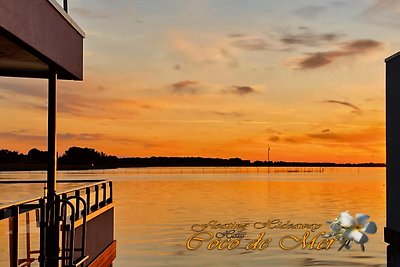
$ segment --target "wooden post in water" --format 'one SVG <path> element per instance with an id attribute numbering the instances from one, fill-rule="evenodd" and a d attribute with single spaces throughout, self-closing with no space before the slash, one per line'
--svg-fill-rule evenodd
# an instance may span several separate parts
<path id="1" fill-rule="evenodd" d="M 386 171 L 386 226 L 384 230 L 384 240 L 389 244 L 387 248 L 387 267 L 400 267 L 400 53 L 393 55 L 385 60 L 386 64 L 386 160 L 387 164 Z"/>

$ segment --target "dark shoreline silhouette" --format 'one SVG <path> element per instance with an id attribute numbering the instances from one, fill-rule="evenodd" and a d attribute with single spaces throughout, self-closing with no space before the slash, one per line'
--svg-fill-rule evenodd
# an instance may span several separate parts
<path id="1" fill-rule="evenodd" d="M 76 170 L 99 169 L 125 168 L 132 167 L 385 167 L 386 163 L 344 163 L 322 162 L 297 162 L 275 161 L 255 161 L 245 160 L 238 158 L 225 159 L 221 158 L 185 157 L 163 157 L 159 156 L 149 157 L 135 157 L 119 158 L 115 156 L 107 155 L 92 148 L 70 147 L 62 156 L 58 158 L 58 170 Z M 18 152 L 5 149 L 0 149 L 0 171 L 23 171 L 46 170 L 47 164 L 48 152 L 32 148 L 26 155 Z"/>

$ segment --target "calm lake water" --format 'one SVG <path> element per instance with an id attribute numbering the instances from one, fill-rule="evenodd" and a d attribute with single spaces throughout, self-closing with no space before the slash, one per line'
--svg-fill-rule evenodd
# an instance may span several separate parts
<path id="1" fill-rule="evenodd" d="M 164 266 L 216 266 L 220 267 L 263 266 L 386 266 L 386 245 L 383 241 L 383 228 L 385 224 L 385 168 L 194 168 L 149 168 L 135 169 L 124 169 L 87 172 L 61 172 L 59 178 L 73 179 L 82 178 L 99 178 L 112 179 L 114 183 L 114 198 L 116 202 L 116 219 L 117 258 L 114 265 L 118 267 L 133 266 L 137 267 Z M 265 223 L 272 220 L 286 224 L 323 224 L 320 228 L 310 233 L 307 243 L 321 231 L 330 231 L 325 221 L 334 219 L 341 211 L 348 211 L 353 215 L 360 213 L 368 214 L 378 227 L 378 233 L 370 234 L 365 253 L 355 243 L 351 249 L 338 251 L 339 243 L 334 243 L 330 249 L 312 249 L 299 247 L 289 250 L 282 249 L 279 244 L 281 239 L 286 248 L 296 244 L 295 238 L 301 239 L 308 229 L 268 229 Z M 239 245 L 233 249 L 206 249 L 210 242 L 205 242 L 196 250 L 186 249 L 187 240 L 197 232 L 192 230 L 193 224 L 195 230 L 208 227 L 203 231 L 221 235 L 228 229 L 210 229 L 210 221 L 223 224 L 231 224 L 229 230 L 240 224 L 246 224 L 244 237 L 239 238 Z M 32 187 L 0 185 L 0 203 L 42 194 L 42 185 Z M 46 178 L 44 173 L 22 173 L 0 173 L 0 179 L 11 179 L 15 178 L 30 179 Z M 245 249 L 246 245 L 259 237 L 264 232 L 263 240 L 271 239 L 268 246 L 262 250 Z M 4 238 L 4 223 L 0 224 L 0 228 Z M 192 246 L 200 243 L 192 241 Z M 203 239 L 207 233 L 202 233 Z"/>

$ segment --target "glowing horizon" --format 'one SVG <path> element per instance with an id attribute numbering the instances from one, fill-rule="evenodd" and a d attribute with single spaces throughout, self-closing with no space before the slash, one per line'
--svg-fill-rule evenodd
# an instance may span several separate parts
<path id="1" fill-rule="evenodd" d="M 70 0 L 70 15 L 86 31 L 85 48 L 85 74 L 83 82 L 58 82 L 58 150 L 60 154 L 71 146 L 89 147 L 115 156 L 192 156 L 248 159 L 252 161 L 267 159 L 267 146 L 271 146 L 271 161 L 385 162 L 384 58 L 396 52 L 400 45 L 394 34 L 399 25 L 400 3 L 394 0 L 370 0 L 359 3 L 332 1 L 325 3 L 315 0 L 304 3 L 297 1 L 232 1 L 228 0 L 164 1 L 91 0 L 83 1 Z M 33 147 L 46 151 L 46 80 L 6 78 L 0 77 L 0 84 L 0 138 L 3 148 L 25 153 Z"/>

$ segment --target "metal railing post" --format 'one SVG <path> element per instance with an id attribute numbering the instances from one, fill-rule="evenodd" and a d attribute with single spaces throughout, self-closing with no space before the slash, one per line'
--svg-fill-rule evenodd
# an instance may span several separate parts
<path id="1" fill-rule="evenodd" d="M 29 211 L 25 213 L 26 218 L 25 219 L 25 223 L 26 223 L 25 227 L 26 235 L 26 241 L 25 239 L 26 245 L 26 256 L 27 266 L 31 266 L 31 260 L 32 262 L 31 253 L 31 245 L 30 228 L 30 220 Z"/>
<path id="2" fill-rule="evenodd" d="M 47 207 L 46 214 L 47 214 L 46 219 L 46 227 L 45 231 L 46 231 L 45 241 L 46 245 L 45 254 L 45 267 L 51 267 L 58 266 L 59 258 L 59 241 L 60 233 L 59 229 L 60 221 L 60 196 L 56 195 L 53 202 L 47 202 L 46 209 Z"/>
<path id="3" fill-rule="evenodd" d="M 18 229 L 19 219 L 19 208 L 18 206 L 14 206 L 12 207 L 11 208 L 11 213 L 12 217 L 10 218 L 9 219 L 9 231 L 10 229 L 9 238 L 9 243 L 10 263 L 10 267 L 18 267 L 18 237 L 19 233 Z"/>
<path id="4" fill-rule="evenodd" d="M 100 203 L 100 207 L 102 207 L 106 206 L 107 202 L 107 183 L 106 182 L 101 185 L 103 192 L 103 199 Z"/>
<path id="5" fill-rule="evenodd" d="M 76 214 L 75 216 L 76 220 L 80 218 L 80 205 L 79 201 L 76 201 Z M 79 198 L 80 196 L 80 190 L 76 190 L 75 193 L 75 197 Z"/>
<path id="6" fill-rule="evenodd" d="M 91 199 L 90 195 L 91 193 L 91 188 L 89 187 L 87 187 L 85 191 L 86 191 L 86 215 L 90 213 L 91 208 L 91 204 L 90 203 Z"/>
<path id="7" fill-rule="evenodd" d="M 39 200 L 40 210 L 40 218 L 39 222 L 40 230 L 40 247 L 39 262 L 39 266 L 41 267 L 45 267 L 45 253 L 46 247 L 45 243 L 46 237 L 46 227 L 45 227 L 47 223 L 46 222 L 45 218 L 46 212 L 46 206 L 45 199 L 43 198 Z"/>
<path id="8" fill-rule="evenodd" d="M 92 211 L 98 210 L 99 208 L 99 186 L 97 185 L 95 185 L 95 203 L 91 208 Z"/>
<path id="9" fill-rule="evenodd" d="M 108 204 L 112 203 L 113 201 L 113 186 L 112 181 L 109 181 L 109 195 Z"/>

